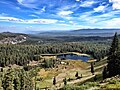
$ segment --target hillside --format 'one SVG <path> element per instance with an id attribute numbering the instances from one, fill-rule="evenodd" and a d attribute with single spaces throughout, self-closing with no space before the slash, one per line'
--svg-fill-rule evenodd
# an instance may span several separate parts
<path id="1" fill-rule="evenodd" d="M 72 86 L 68 85 L 61 89 L 59 90 L 120 90 L 120 76 L 118 75 L 115 76 L 110 78 L 107 78 L 107 79 L 94 82 L 93 80 L 93 82 L 89 82 L 89 81 L 81 85 L 78 84 L 77 86 L 76 84 Z"/>
<path id="2" fill-rule="evenodd" d="M 74 30 L 62 31 L 57 30 L 59 31 L 55 30 L 57 31 L 51 31 L 37 32 L 36 34 L 39 36 L 86 36 L 84 37 L 89 36 L 99 36 L 104 37 L 102 36 L 107 37 L 109 37 L 114 35 L 114 32 L 118 31 L 116 32 L 120 33 L 120 29 L 76 29 L 78 30 Z"/>
<path id="3" fill-rule="evenodd" d="M 20 43 L 25 42 L 28 36 L 29 35 L 19 33 L 15 33 L 7 32 L 2 32 L 4 33 L 0 33 L 0 44 L 16 44 Z"/>

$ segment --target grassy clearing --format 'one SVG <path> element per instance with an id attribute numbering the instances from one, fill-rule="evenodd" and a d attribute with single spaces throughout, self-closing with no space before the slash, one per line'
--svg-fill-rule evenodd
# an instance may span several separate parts
<path id="1" fill-rule="evenodd" d="M 109 89 L 114 90 L 120 90 L 120 83 L 116 83 L 118 84 L 110 84 L 106 85 L 103 87 L 102 88 L 108 89 L 111 90 Z"/>
<path id="2" fill-rule="evenodd" d="M 94 87 L 99 84 L 95 82 L 90 83 L 92 82 L 89 82 L 85 84 L 80 86 L 76 85 L 78 86 L 74 85 L 70 86 L 72 85 L 68 85 L 61 89 L 59 90 L 86 90 L 90 88 L 90 87 Z"/>
<path id="3" fill-rule="evenodd" d="M 109 82 L 105 85 L 101 86 L 101 88 L 109 90 L 120 90 L 120 80 L 113 78 L 111 78 L 113 79 L 106 82 Z"/>
<path id="4" fill-rule="evenodd" d="M 80 74 L 85 72 L 84 71 L 88 65 L 88 64 L 79 60 L 78 61 L 72 60 L 64 60 L 63 62 L 69 63 L 66 65 L 58 65 L 58 68 L 45 69 L 41 69 L 38 71 L 37 80 L 37 87 L 39 88 L 43 88 L 41 89 L 48 87 L 52 87 L 53 81 L 53 77 L 56 76 L 56 80 L 57 84 L 62 83 L 64 78 L 70 79 L 68 78 L 70 78 L 74 80 L 76 80 L 76 79 L 75 75 L 78 70 L 79 75 L 82 75 Z"/>

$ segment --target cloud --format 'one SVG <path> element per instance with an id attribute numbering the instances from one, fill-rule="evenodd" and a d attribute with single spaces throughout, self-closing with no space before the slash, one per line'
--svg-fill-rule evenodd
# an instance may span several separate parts
<path id="1" fill-rule="evenodd" d="M 4 16 L 0 16 L 0 22 L 1 20 L 5 21 L 3 20 L 8 21 L 22 21 L 22 19 L 20 19 L 13 17 Z"/>
<path id="2" fill-rule="evenodd" d="M 118 13 L 119 15 L 120 11 L 112 11 L 98 16 L 96 17 L 103 18 L 115 18 Z"/>
<path id="3" fill-rule="evenodd" d="M 38 0 L 16 0 L 20 3 L 23 3 L 30 4 L 34 3 Z"/>
<path id="4" fill-rule="evenodd" d="M 120 13 L 120 11 L 112 11 L 104 14 L 98 15 L 95 16 L 94 13 L 94 11 L 90 11 L 92 12 L 86 12 L 81 14 L 79 18 L 76 19 L 77 23 L 79 21 L 81 26 L 84 25 L 89 26 L 91 29 L 92 27 L 99 28 L 120 28 L 120 18 L 116 16 L 116 15 Z"/>
<path id="5" fill-rule="evenodd" d="M 60 16 L 65 16 L 69 15 L 73 13 L 72 11 L 61 11 L 58 13 L 56 13 Z"/>
<path id="6" fill-rule="evenodd" d="M 81 0 L 76 0 L 78 2 Z"/>
<path id="7" fill-rule="evenodd" d="M 95 13 L 96 12 L 104 12 L 106 7 L 107 6 L 98 6 L 100 7 L 94 8 Z"/>
<path id="8" fill-rule="evenodd" d="M 32 19 L 26 20 L 13 17 L 0 16 L 0 21 L 5 22 L 9 22 L 18 23 L 31 24 L 51 24 L 59 22 L 57 21 L 59 20 L 51 19 Z"/>
<path id="9" fill-rule="evenodd" d="M 32 24 L 30 23 L 35 24 L 48 24 L 57 23 L 58 21 L 59 20 L 49 19 L 34 19 L 30 20 L 26 20 L 28 21 L 26 23 L 30 24 L 28 23 Z"/>
<path id="10" fill-rule="evenodd" d="M 109 27 L 114 27 L 115 28 L 120 27 L 120 18 L 115 18 L 101 22 L 102 24 L 103 22 L 104 26 Z"/>
<path id="11" fill-rule="evenodd" d="M 46 10 L 46 6 L 44 6 L 41 10 L 41 12 L 45 12 Z"/>
<path id="12" fill-rule="evenodd" d="M 75 12 L 71 11 L 60 11 L 56 14 L 60 17 L 68 20 L 72 19 L 72 15 L 71 17 L 70 15 Z"/>
<path id="13" fill-rule="evenodd" d="M 73 4 L 69 4 L 69 3 L 66 5 L 62 6 L 57 9 L 57 11 L 67 11 L 71 10 L 74 11 L 79 8 L 79 4 L 75 3 Z"/>
<path id="14" fill-rule="evenodd" d="M 70 24 L 58 24 L 56 25 L 63 26 L 70 26 Z"/>
<path id="15" fill-rule="evenodd" d="M 29 8 L 37 8 L 38 4 L 37 5 L 38 0 L 17 0 L 17 1 L 19 4 Z"/>
<path id="16" fill-rule="evenodd" d="M 120 0 L 110 0 L 108 1 L 113 4 L 112 5 L 113 10 L 116 9 L 120 9 Z"/>
<path id="17" fill-rule="evenodd" d="M 80 6 L 83 7 L 90 7 L 97 2 L 93 1 L 87 0 L 83 2 L 81 2 Z"/>
<path id="18" fill-rule="evenodd" d="M 36 14 L 41 14 L 45 12 L 46 10 L 46 6 L 43 6 L 40 10 L 33 12 Z"/>

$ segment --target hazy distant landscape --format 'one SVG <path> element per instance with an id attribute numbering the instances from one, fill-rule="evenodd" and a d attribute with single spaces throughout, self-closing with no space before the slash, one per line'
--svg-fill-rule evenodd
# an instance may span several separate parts
<path id="1" fill-rule="evenodd" d="M 120 29 L 78 29 L 80 30 L 75 30 L 61 31 L 57 30 L 59 31 L 50 31 L 42 32 L 38 33 L 40 32 L 35 33 L 41 36 L 47 36 L 45 35 L 52 36 L 69 36 L 67 35 L 72 36 L 102 36 L 100 37 L 104 36 L 103 37 L 109 36 L 113 36 L 116 31 L 117 31 L 119 35 Z"/>

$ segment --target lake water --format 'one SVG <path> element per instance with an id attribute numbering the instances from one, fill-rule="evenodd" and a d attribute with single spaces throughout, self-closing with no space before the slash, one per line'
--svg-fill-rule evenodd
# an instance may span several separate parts
<path id="1" fill-rule="evenodd" d="M 57 58 L 66 59 L 77 60 L 81 60 L 85 62 L 86 62 L 91 58 L 87 56 L 82 56 L 74 54 L 60 54 L 62 55 L 58 55 Z"/>

